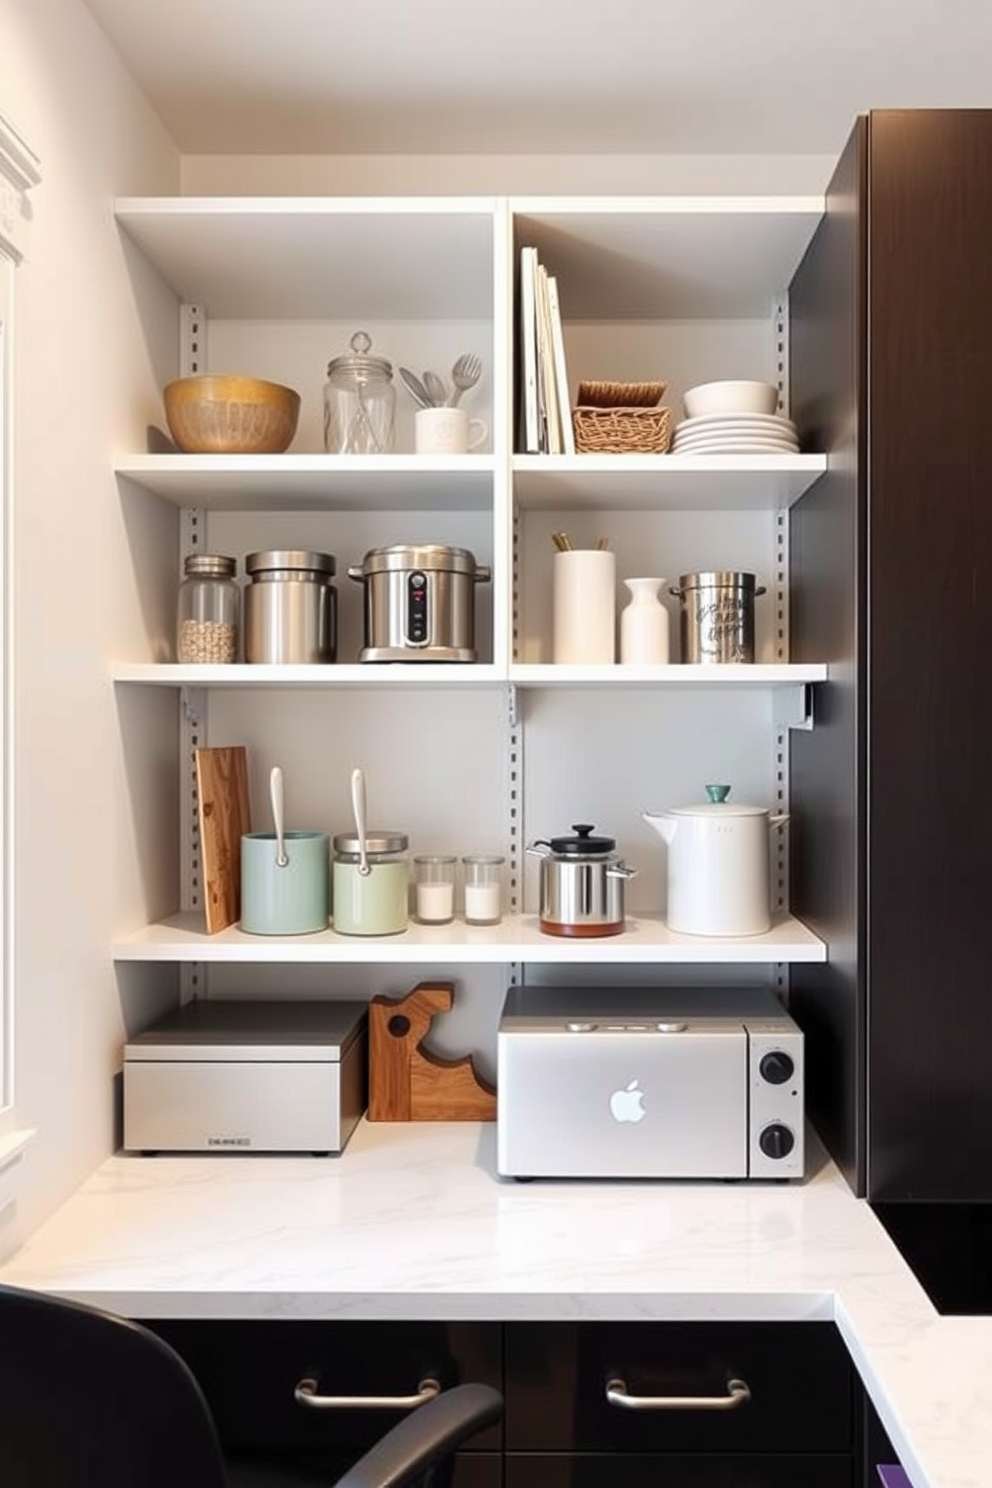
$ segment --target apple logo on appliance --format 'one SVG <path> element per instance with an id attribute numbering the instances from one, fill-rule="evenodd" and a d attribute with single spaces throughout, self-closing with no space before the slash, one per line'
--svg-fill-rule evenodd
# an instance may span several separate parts
<path id="1" fill-rule="evenodd" d="M 625 1088 L 614 1091 L 610 1097 L 609 1106 L 612 1117 L 619 1123 L 639 1123 L 647 1114 L 643 1106 L 643 1093 L 638 1087 L 638 1080 L 633 1078 Z"/>

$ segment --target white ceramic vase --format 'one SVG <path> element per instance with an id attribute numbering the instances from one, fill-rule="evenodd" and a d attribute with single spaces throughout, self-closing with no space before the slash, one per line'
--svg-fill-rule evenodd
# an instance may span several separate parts
<path id="1" fill-rule="evenodd" d="M 637 577 L 622 580 L 630 593 L 630 599 L 620 614 L 620 662 L 630 664 L 664 664 L 669 662 L 669 615 L 658 593 L 666 580 L 661 577 Z"/>

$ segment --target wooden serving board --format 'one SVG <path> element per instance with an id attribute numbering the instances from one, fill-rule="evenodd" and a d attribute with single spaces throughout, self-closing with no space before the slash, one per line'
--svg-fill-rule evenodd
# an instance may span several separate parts
<path id="1" fill-rule="evenodd" d="M 240 746 L 194 749 L 197 786 L 202 890 L 207 933 L 213 934 L 238 922 L 241 911 L 241 835 L 251 830 L 246 747 Z"/>

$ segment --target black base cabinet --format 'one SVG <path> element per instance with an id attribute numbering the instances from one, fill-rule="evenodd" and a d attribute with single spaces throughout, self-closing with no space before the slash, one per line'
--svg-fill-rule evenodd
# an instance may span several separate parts
<path id="1" fill-rule="evenodd" d="M 664 1488 L 670 1484 L 709 1488 L 771 1488 L 802 1483 L 819 1488 L 850 1488 L 854 1481 L 854 1373 L 846 1350 L 832 1324 L 747 1323 L 623 1324 L 512 1324 L 506 1330 L 505 1488 Z M 644 1403 L 636 1407 L 609 1402 L 608 1384 L 620 1380 L 628 1398 Z M 744 1382 L 747 1398 L 735 1405 L 730 1381 Z M 672 1404 L 654 1408 L 660 1398 Z"/>
<path id="2" fill-rule="evenodd" d="M 505 1394 L 505 1418 L 461 1451 L 444 1483 L 452 1488 L 793 1488 L 859 1488 L 868 1480 L 860 1386 L 845 1347 L 831 1323 L 298 1322 L 158 1321 L 147 1323 L 184 1357 L 203 1386 L 228 1455 L 318 1471 L 329 1485 L 404 1412 L 382 1409 L 307 1410 L 293 1398 L 301 1378 L 317 1378 L 321 1392 L 343 1396 L 415 1394 L 422 1379 L 436 1378 L 443 1388 L 474 1379 L 492 1384 Z M 642 1401 L 665 1397 L 707 1402 L 658 1409 L 610 1404 L 606 1385 L 615 1380 Z M 731 1380 L 743 1381 L 749 1398 L 732 1405 Z"/>

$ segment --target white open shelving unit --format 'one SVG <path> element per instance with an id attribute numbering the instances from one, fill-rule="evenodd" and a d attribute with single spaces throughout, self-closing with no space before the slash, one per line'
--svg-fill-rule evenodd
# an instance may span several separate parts
<path id="1" fill-rule="evenodd" d="M 330 666 L 180 666 L 162 659 L 180 555 L 136 551 L 136 581 L 150 598 L 148 637 L 108 664 L 111 681 L 132 700 L 174 688 L 181 733 L 175 911 L 119 936 L 113 958 L 133 963 L 442 966 L 554 964 L 619 967 L 753 966 L 825 959 L 824 944 L 787 913 L 784 858 L 777 863 L 778 916 L 768 935 L 720 942 L 670 935 L 663 919 L 663 850 L 632 840 L 640 810 L 701 797 L 703 779 L 733 778 L 736 796 L 787 809 L 789 726 L 813 726 L 810 698 L 829 678 L 826 658 L 794 663 L 788 652 L 787 511 L 827 469 L 827 456 L 522 456 L 514 448 L 514 275 L 520 245 L 534 244 L 561 284 L 570 377 L 667 377 L 673 411 L 687 385 L 716 376 L 760 376 L 779 382 L 787 408 L 787 287 L 823 210 L 819 197 L 684 197 L 629 199 L 124 199 L 115 212 L 129 255 L 158 275 L 176 302 L 176 370 L 249 370 L 302 388 L 305 401 L 296 442 L 284 456 L 189 456 L 170 451 L 164 439 L 115 455 L 120 501 L 174 508 L 178 547 L 242 553 L 263 546 L 310 546 L 338 553 L 339 662 Z M 298 938 L 257 938 L 233 929 L 208 937 L 189 882 L 189 743 L 246 742 L 264 766 L 287 753 L 291 808 L 334 832 L 348 825 L 343 805 L 351 765 L 371 760 L 381 815 L 409 830 L 413 851 L 504 850 L 509 861 L 508 916 L 492 930 L 454 924 L 371 941 L 327 933 Z M 753 667 L 556 667 L 550 663 L 548 603 L 552 527 L 613 537 L 619 574 L 752 567 L 769 586 Z M 366 325 L 380 354 L 405 365 L 448 365 L 459 350 L 478 349 L 487 369 L 471 411 L 485 417 L 492 433 L 487 452 L 444 460 L 413 455 L 411 414 L 398 388 L 397 454 L 350 458 L 322 454 L 318 429 L 323 363 Z M 362 666 L 357 660 L 360 595 L 343 574 L 368 546 L 412 539 L 468 545 L 493 570 L 493 585 L 479 588 L 479 664 Z M 575 942 L 540 933 L 524 841 L 564 830 L 573 819 L 595 821 L 646 866 L 628 893 L 629 928 L 621 936 Z"/>

